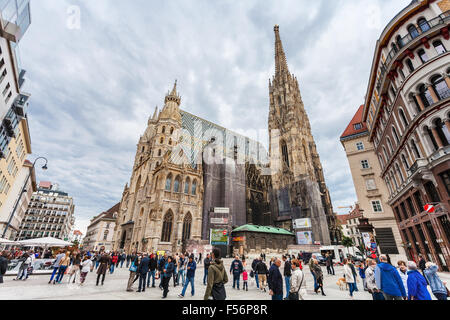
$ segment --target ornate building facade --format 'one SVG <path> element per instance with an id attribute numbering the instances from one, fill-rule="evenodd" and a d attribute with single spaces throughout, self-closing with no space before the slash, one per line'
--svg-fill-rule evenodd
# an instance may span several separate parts
<path id="1" fill-rule="evenodd" d="M 158 108 L 149 120 L 147 129 L 139 141 L 132 175 L 123 192 L 115 234 L 114 250 L 168 251 L 174 252 L 209 244 L 211 230 L 215 229 L 231 231 L 237 227 L 250 223 L 256 225 L 284 227 L 292 231 L 293 219 L 306 217 L 313 221 L 313 233 L 318 241 L 325 245 L 339 241 L 340 233 L 336 225 L 329 194 L 324 179 L 321 164 L 311 132 L 309 121 L 302 103 L 297 80 L 289 75 L 278 31 L 276 26 L 277 73 L 270 87 L 271 109 L 269 124 L 270 134 L 276 134 L 277 129 L 282 134 L 280 140 L 288 146 L 289 165 L 277 171 L 269 166 L 280 164 L 275 161 L 277 149 L 273 149 L 270 156 L 259 142 L 243 136 L 180 109 L 181 99 L 177 93 L 176 82 L 172 91 L 166 95 L 164 108 L 159 113 Z M 283 203 L 286 193 L 289 201 Z"/>
<path id="2" fill-rule="evenodd" d="M 280 226 L 291 229 L 293 220 L 305 218 L 311 219 L 312 229 L 314 241 L 324 245 L 336 244 L 340 239 L 340 232 L 336 224 L 330 197 L 324 178 L 323 171 L 307 114 L 302 99 L 297 78 L 289 71 L 279 32 L 279 27 L 275 25 L 275 75 L 269 84 L 270 98 L 269 128 L 270 146 L 270 164 L 272 172 L 272 184 L 273 190 L 271 198 L 272 204 L 273 219 Z"/>

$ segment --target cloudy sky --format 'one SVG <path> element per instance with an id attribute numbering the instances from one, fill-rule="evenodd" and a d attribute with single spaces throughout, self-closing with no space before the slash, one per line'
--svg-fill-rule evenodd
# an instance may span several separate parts
<path id="1" fill-rule="evenodd" d="M 46 156 L 49 160 L 49 171 L 38 171 L 38 180 L 58 182 L 61 189 L 73 196 L 76 206 L 76 226 L 84 233 L 91 218 L 119 202 L 124 186 L 129 180 L 139 136 L 144 132 L 148 118 L 156 106 L 162 107 L 165 94 L 178 78 L 178 88 L 182 96 L 182 109 L 236 131 L 267 129 L 268 109 L 268 81 L 274 73 L 274 41 L 273 26 L 278 23 L 291 72 L 298 77 L 305 106 L 308 112 L 334 206 L 339 214 L 347 212 L 336 207 L 353 205 L 356 197 L 346 157 L 339 138 L 364 98 L 375 44 L 383 28 L 393 16 L 408 4 L 411 0 L 327 0 L 321 1 L 279 0 L 275 1 L 187 0 L 154 1 L 138 0 L 119 1 L 107 0 L 32 0 L 32 24 L 21 42 L 21 62 L 28 75 L 25 90 L 32 94 L 29 115 L 33 154 L 29 157 Z"/>

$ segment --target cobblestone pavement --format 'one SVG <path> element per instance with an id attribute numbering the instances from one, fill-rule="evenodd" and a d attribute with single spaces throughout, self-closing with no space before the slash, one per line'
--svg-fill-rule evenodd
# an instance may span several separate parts
<path id="1" fill-rule="evenodd" d="M 88 274 L 85 284 L 81 287 L 77 284 L 67 284 L 68 278 L 66 274 L 61 284 L 54 285 L 48 283 L 51 275 L 32 275 L 27 281 L 13 281 L 13 277 L 4 277 L 4 283 L 0 285 L 0 300 L 42 299 L 55 300 L 71 299 L 76 300 L 161 300 L 162 292 L 158 287 L 159 279 L 156 283 L 156 288 L 149 288 L 144 292 L 126 292 L 129 271 L 125 268 L 118 268 L 112 275 L 107 273 L 104 286 L 96 286 L 96 271 Z M 335 268 L 336 276 L 326 275 L 326 267 L 322 267 L 324 274 L 324 287 L 326 296 L 318 295 L 313 292 L 313 279 L 308 267 L 304 268 L 308 293 L 304 300 L 350 300 L 348 291 L 341 291 L 336 283 L 339 277 L 343 275 L 343 268 L 339 266 Z M 230 276 L 226 288 L 228 300 L 271 300 L 269 294 L 258 290 L 254 279 L 249 277 L 249 291 L 243 291 L 241 282 L 241 290 L 232 290 L 232 277 Z M 201 263 L 197 270 L 195 280 L 195 296 L 191 297 L 190 286 L 187 290 L 185 300 L 202 300 L 206 287 L 202 284 L 204 270 Z M 167 300 L 177 300 L 182 288 L 181 286 L 173 287 L 173 281 L 171 278 Z M 358 285 L 360 291 L 354 293 L 354 300 L 372 300 L 371 294 L 363 291 L 360 278 Z M 225 267 L 229 270 L 232 259 L 225 259 Z M 443 281 L 449 281 L 450 277 L 448 274 L 442 274 Z M 132 288 L 137 291 L 138 281 L 136 281 Z"/>

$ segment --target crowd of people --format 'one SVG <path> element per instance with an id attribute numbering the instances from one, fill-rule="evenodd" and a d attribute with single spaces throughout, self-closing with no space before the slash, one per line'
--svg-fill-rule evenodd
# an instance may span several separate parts
<path id="1" fill-rule="evenodd" d="M 137 293 L 144 292 L 148 289 L 158 287 L 162 292 L 162 299 L 167 298 L 170 285 L 174 288 L 180 286 L 179 298 L 184 298 L 189 287 L 191 296 L 195 296 L 195 278 L 202 264 L 203 271 L 202 277 L 205 290 L 204 299 L 226 300 L 225 285 L 228 281 L 228 272 L 232 282 L 232 290 L 249 291 L 249 281 L 254 281 L 257 290 L 262 293 L 267 293 L 275 300 L 304 300 L 307 293 L 305 274 L 307 266 L 312 276 L 314 293 L 326 296 L 324 289 L 324 275 L 319 261 L 315 255 L 308 257 L 301 254 L 295 256 L 286 254 L 280 258 L 272 257 L 267 266 L 265 254 L 261 254 L 248 265 L 245 257 L 235 256 L 228 271 L 225 269 L 220 250 L 215 248 L 203 258 L 201 254 L 187 253 L 168 255 L 167 253 L 111 252 L 102 251 L 98 252 L 83 251 L 76 248 L 68 248 L 55 251 L 47 250 L 34 251 L 28 250 L 3 251 L 0 255 L 0 283 L 3 283 L 3 278 L 10 260 L 15 259 L 21 263 L 14 281 L 26 281 L 31 273 L 34 260 L 38 258 L 52 259 L 52 272 L 48 283 L 54 285 L 61 284 L 66 274 L 66 282 L 83 286 L 89 273 L 96 272 L 96 286 L 103 285 L 107 274 L 113 274 L 116 268 L 128 268 L 129 275 L 125 291 L 134 292 L 133 285 L 137 282 Z M 341 290 L 348 288 L 350 299 L 354 298 L 354 292 L 359 291 L 358 283 L 362 283 L 362 289 L 372 295 L 373 300 L 432 300 L 428 287 L 437 300 L 447 300 L 449 293 L 445 283 L 439 278 L 437 265 L 427 261 L 421 256 L 418 265 L 412 261 L 398 261 L 396 268 L 390 262 L 387 256 L 382 255 L 375 259 L 369 258 L 363 262 L 354 261 L 346 258 L 342 259 L 343 273 L 337 284 Z M 335 276 L 335 272 L 332 254 L 325 254 L 325 264 L 328 276 Z"/>

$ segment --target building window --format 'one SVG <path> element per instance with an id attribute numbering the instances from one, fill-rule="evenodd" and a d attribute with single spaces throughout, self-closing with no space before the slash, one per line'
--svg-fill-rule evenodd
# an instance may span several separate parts
<path id="1" fill-rule="evenodd" d="M 426 31 L 430 30 L 430 27 L 426 19 L 425 18 L 421 18 L 418 20 L 418 24 L 422 32 L 426 32 Z"/>
<path id="2" fill-rule="evenodd" d="M 424 186 L 427 193 L 432 202 L 437 203 L 441 201 L 441 200 L 437 191 L 437 190 L 434 185 L 433 182 L 429 181 Z"/>
<path id="3" fill-rule="evenodd" d="M 362 168 L 365 169 L 369 169 L 369 164 L 368 160 L 362 160 L 361 163 Z"/>
<path id="4" fill-rule="evenodd" d="M 440 174 L 439 175 L 446 189 L 448 195 L 450 196 L 450 170 L 448 170 Z"/>
<path id="5" fill-rule="evenodd" d="M 163 222 L 162 232 L 161 241 L 164 242 L 170 242 L 171 236 L 172 227 L 173 219 L 173 215 L 171 211 L 168 211 L 165 216 Z"/>
<path id="6" fill-rule="evenodd" d="M 165 190 L 167 191 L 171 191 L 172 185 L 172 174 L 169 174 L 166 180 Z"/>
<path id="7" fill-rule="evenodd" d="M 423 84 L 418 87 L 419 95 L 423 103 L 425 108 L 426 108 L 433 104 L 434 102 L 432 97 L 427 87 Z"/>
<path id="8" fill-rule="evenodd" d="M 418 31 L 414 25 L 410 25 L 408 28 L 408 31 L 410 35 L 412 38 L 413 39 L 419 36 L 419 32 Z"/>
<path id="9" fill-rule="evenodd" d="M 197 187 L 197 182 L 195 179 L 192 184 L 192 195 L 196 195 Z"/>
<path id="10" fill-rule="evenodd" d="M 373 210 L 373 212 L 377 213 L 382 212 L 383 212 L 382 205 L 381 206 L 381 201 L 379 200 L 374 200 L 376 201 L 371 201 L 372 206 Z"/>
<path id="11" fill-rule="evenodd" d="M 414 67 L 410 59 L 407 59 L 406 62 L 406 64 L 410 73 L 412 73 L 414 71 Z"/>
<path id="12" fill-rule="evenodd" d="M 180 191 L 180 178 L 181 177 L 177 176 L 174 183 L 174 192 L 179 193 Z"/>
<path id="13" fill-rule="evenodd" d="M 446 52 L 446 49 L 440 40 L 438 40 L 433 42 L 433 45 L 438 55 L 442 54 Z"/>
<path id="14" fill-rule="evenodd" d="M 421 193 L 418 191 L 414 193 L 414 197 L 416 204 L 420 211 L 420 212 L 424 211 L 424 204 Z"/>
<path id="15" fill-rule="evenodd" d="M 400 140 L 396 130 L 394 126 L 392 126 L 392 132 L 397 144 L 399 144 Z"/>
<path id="16" fill-rule="evenodd" d="M 422 62 L 422 63 L 426 63 L 429 59 L 424 49 L 421 49 L 417 52 Z"/>
<path id="17" fill-rule="evenodd" d="M 356 123 L 358 124 L 354 124 L 354 129 L 357 130 L 361 130 L 362 128 L 362 123 Z"/>
<path id="18" fill-rule="evenodd" d="M 415 156 L 417 157 L 415 158 L 420 158 L 421 156 L 418 148 L 414 140 L 411 140 L 411 147 L 413 151 Z"/>
<path id="19" fill-rule="evenodd" d="M 358 142 L 356 145 L 358 151 L 360 151 L 364 150 L 364 146 L 363 142 Z"/>
<path id="20" fill-rule="evenodd" d="M 282 155 L 284 163 L 289 167 L 289 158 L 288 149 L 286 144 L 283 140 L 281 143 Z"/>
<path id="21" fill-rule="evenodd" d="M 446 98 L 450 97 L 450 90 L 447 85 L 447 84 L 442 76 L 438 75 L 431 78 L 431 82 L 433 89 L 440 100 L 446 99 Z"/>
<path id="22" fill-rule="evenodd" d="M 185 194 L 189 194 L 190 181 L 189 177 L 188 177 L 185 182 L 184 191 Z"/>
<path id="23" fill-rule="evenodd" d="M 182 233 L 182 240 L 186 240 L 190 239 L 191 231 L 192 217 L 190 213 L 187 213 L 187 214 L 184 219 Z"/>
<path id="24" fill-rule="evenodd" d="M 399 114 L 402 121 L 405 129 L 408 127 L 408 123 L 409 124 L 405 114 L 403 110 L 401 109 L 399 109 Z"/>

